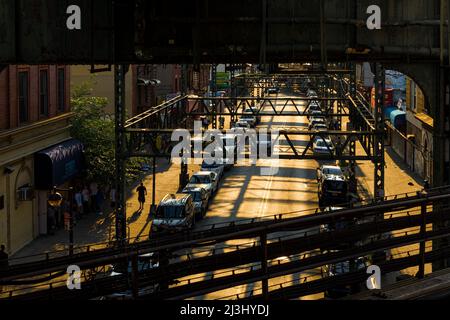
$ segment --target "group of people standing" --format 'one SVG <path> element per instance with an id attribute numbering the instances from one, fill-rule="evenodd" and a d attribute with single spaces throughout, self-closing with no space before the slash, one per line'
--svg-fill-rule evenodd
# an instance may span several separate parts
<path id="1" fill-rule="evenodd" d="M 102 216 L 105 208 L 104 204 L 107 197 L 106 196 L 109 192 L 109 199 L 112 208 L 115 208 L 116 200 L 116 192 L 113 186 L 105 188 L 101 187 L 96 182 L 92 182 L 88 185 L 80 185 L 75 188 L 75 192 L 73 196 L 72 207 L 70 209 L 70 201 L 67 199 L 63 199 L 61 206 L 56 208 L 49 205 L 47 213 L 48 217 L 48 222 L 49 234 L 53 234 L 55 230 L 63 228 L 67 230 L 70 228 L 71 218 L 71 213 L 75 219 L 73 219 L 74 225 L 80 219 L 91 214 L 95 214 Z"/>

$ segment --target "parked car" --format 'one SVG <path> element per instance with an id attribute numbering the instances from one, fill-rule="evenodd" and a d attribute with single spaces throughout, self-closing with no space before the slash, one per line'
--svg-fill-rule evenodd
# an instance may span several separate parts
<path id="1" fill-rule="evenodd" d="M 322 124 L 326 126 L 326 121 L 325 117 L 318 116 L 316 117 L 311 117 L 309 120 L 309 124 L 308 129 L 311 130 L 313 129 L 314 125 L 318 124 Z"/>
<path id="2" fill-rule="evenodd" d="M 317 97 L 317 95 L 316 91 L 315 91 L 311 89 L 309 89 L 306 94 L 307 97 Z"/>
<path id="3" fill-rule="evenodd" d="M 186 187 L 199 187 L 205 189 L 210 197 L 217 192 L 218 188 L 218 183 L 219 183 L 217 175 L 215 172 L 207 171 L 201 171 L 193 174 L 188 183 Z"/>
<path id="4" fill-rule="evenodd" d="M 334 150 L 334 146 L 323 139 L 324 138 L 317 137 L 314 139 L 313 146 L 313 150 L 314 154 L 325 154 L 329 155 L 333 154 Z"/>
<path id="5" fill-rule="evenodd" d="M 314 117 L 323 117 L 323 112 L 320 110 L 309 109 L 307 115 L 308 120 Z"/>
<path id="6" fill-rule="evenodd" d="M 246 121 L 241 119 L 239 120 L 235 123 L 234 127 L 239 128 L 243 128 L 244 130 L 247 129 L 251 129 L 251 128 L 250 124 Z"/>
<path id="7" fill-rule="evenodd" d="M 258 110 L 257 110 L 253 107 L 248 107 L 250 108 L 246 108 L 243 113 L 246 115 L 253 117 L 255 121 L 255 125 L 259 124 L 260 120 L 261 117 L 258 114 Z"/>
<path id="8" fill-rule="evenodd" d="M 349 261 L 345 261 L 329 265 L 325 265 L 322 271 L 325 276 L 330 277 L 341 275 L 348 273 L 366 269 L 370 264 L 369 259 L 364 257 L 359 257 L 351 262 Z M 364 280 L 362 283 L 353 285 L 347 285 L 339 284 L 327 289 L 325 292 L 326 297 L 335 299 L 344 297 L 351 294 L 355 294 L 363 290 L 364 290 L 365 282 Z"/>
<path id="9" fill-rule="evenodd" d="M 195 218 L 193 198 L 190 194 L 179 193 L 177 194 L 167 194 L 160 202 L 156 210 L 156 213 L 152 223 L 151 230 L 155 232 L 173 232 L 180 231 L 192 228 L 195 224 Z"/>
<path id="10" fill-rule="evenodd" d="M 201 171 L 211 171 L 216 173 L 219 180 L 222 179 L 225 170 L 224 159 L 219 160 L 221 161 L 215 161 L 211 162 L 204 160 L 203 161 L 201 167 Z M 220 154 L 224 154 L 223 153 L 222 149 L 218 149 L 214 152 L 219 152 Z M 214 158 L 209 159 L 212 161 L 213 159 Z"/>
<path id="11" fill-rule="evenodd" d="M 328 131 L 328 128 L 326 124 L 322 124 L 318 123 L 312 126 L 312 130 L 317 131 Z"/>
<path id="12" fill-rule="evenodd" d="M 209 196 L 206 190 L 202 188 L 194 187 L 187 187 L 182 190 L 182 193 L 191 194 L 194 205 L 194 211 L 196 216 L 196 220 L 203 218 L 206 214 L 208 208 L 209 202 Z"/>
<path id="13" fill-rule="evenodd" d="M 239 121 L 247 122 L 249 124 L 250 128 L 254 128 L 256 125 L 256 117 L 252 114 L 245 114 L 240 117 Z"/>

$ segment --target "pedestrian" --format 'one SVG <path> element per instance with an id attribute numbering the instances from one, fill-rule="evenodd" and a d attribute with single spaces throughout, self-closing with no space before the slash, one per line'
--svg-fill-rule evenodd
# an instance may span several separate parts
<path id="1" fill-rule="evenodd" d="M 82 217 L 83 213 L 83 196 L 80 188 L 78 188 L 77 191 L 74 196 L 75 203 L 76 207 L 77 217 L 79 219 Z"/>
<path id="2" fill-rule="evenodd" d="M 0 270 L 4 270 L 8 268 L 9 268 L 9 260 L 8 262 L 9 257 L 6 251 L 5 245 L 2 244 L 0 247 Z"/>
<path id="3" fill-rule="evenodd" d="M 112 188 L 111 186 L 110 195 L 110 204 L 112 209 L 115 209 L 116 205 L 116 190 L 114 186 Z"/>
<path id="4" fill-rule="evenodd" d="M 71 215 L 70 211 L 71 209 L 69 205 L 65 202 L 62 206 L 63 210 L 64 224 L 64 230 L 69 231 L 70 231 L 71 225 Z"/>
<path id="5" fill-rule="evenodd" d="M 90 197 L 90 193 L 88 188 L 85 184 L 83 191 L 82 189 L 83 203 L 83 212 L 86 216 L 90 211 L 89 204 Z"/>
<path id="6" fill-rule="evenodd" d="M 103 208 L 104 196 L 101 186 L 99 189 L 98 187 L 97 197 L 96 195 L 97 213 L 99 215 L 103 215 Z"/>
<path id="7" fill-rule="evenodd" d="M 147 191 L 145 187 L 142 182 L 141 182 L 139 187 L 135 190 L 138 192 L 138 199 L 140 207 L 139 206 L 139 211 L 142 211 L 144 207 L 145 199 L 146 194 L 147 196 Z"/>
<path id="8" fill-rule="evenodd" d="M 91 205 L 91 211 L 94 212 L 98 212 L 98 206 L 97 199 L 98 187 L 97 183 L 93 181 L 90 185 L 90 189 Z"/>
<path id="9" fill-rule="evenodd" d="M 4 245 L 2 244 L 0 247 L 0 270 L 5 270 L 9 268 L 9 260 L 8 262 L 9 257 L 7 253 L 6 254 L 6 249 Z M 3 288 L 1 284 L 0 285 L 0 294 L 3 290 Z"/>
<path id="10" fill-rule="evenodd" d="M 56 225 L 56 209 L 52 206 L 48 206 L 47 211 L 47 217 L 48 231 L 47 231 L 49 235 L 54 235 L 54 233 Z"/>

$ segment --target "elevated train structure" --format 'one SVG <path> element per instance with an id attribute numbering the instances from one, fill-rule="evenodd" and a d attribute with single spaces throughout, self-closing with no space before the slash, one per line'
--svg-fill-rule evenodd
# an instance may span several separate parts
<path id="1" fill-rule="evenodd" d="M 450 162 L 448 158 L 450 112 L 448 95 L 450 80 L 449 68 L 450 64 L 450 1 L 390 0 L 330 0 L 308 1 L 267 0 L 229 1 L 225 5 L 204 0 L 180 2 L 139 0 L 75 0 L 71 2 L 80 8 L 81 29 L 67 29 L 67 8 L 63 2 L 55 0 L 26 1 L 0 0 L 0 69 L 7 63 L 47 64 L 51 63 L 115 65 L 117 191 L 119 196 L 116 220 L 116 242 L 109 248 L 87 253 L 15 265 L 0 274 L 0 284 L 11 285 L 46 282 L 64 274 L 67 265 L 76 264 L 91 274 L 112 263 L 131 263 L 131 272 L 111 277 L 85 279 L 82 290 L 69 291 L 62 283 L 41 286 L 39 290 L 9 292 L 4 299 L 27 299 L 94 298 L 130 289 L 133 297 L 190 298 L 244 283 L 262 282 L 262 290 L 251 294 L 252 298 L 293 298 L 325 290 L 339 283 L 357 283 L 368 277 L 363 270 L 297 284 L 289 283 L 276 287 L 270 286 L 269 279 L 412 244 L 420 243 L 420 253 L 399 258 L 389 257 L 378 262 L 384 273 L 419 265 L 419 276 L 423 276 L 425 263 L 434 263 L 440 267 L 448 266 L 449 255 L 448 205 L 450 178 Z M 174 237 L 151 239 L 132 246 L 126 243 L 125 161 L 132 156 L 162 157 L 168 154 L 144 154 L 141 146 L 153 142 L 157 134 L 169 134 L 187 119 L 201 115 L 238 117 L 246 105 L 256 106 L 255 115 L 266 115 L 265 107 L 274 105 L 283 99 L 264 96 L 263 89 L 283 81 L 288 86 L 307 77 L 321 81 L 317 88 L 328 117 L 335 117 L 340 125 L 343 117 L 350 118 L 351 129 L 324 132 L 320 134 L 345 137 L 346 154 L 334 153 L 326 157 L 311 156 L 307 147 L 300 150 L 288 142 L 290 149 L 285 156 L 293 159 L 350 160 L 352 164 L 358 159 L 371 160 L 375 166 L 375 203 L 371 206 L 278 221 L 260 222 L 242 226 L 237 224 L 199 233 L 181 234 Z M 384 201 L 384 115 L 383 111 L 384 69 L 399 70 L 414 79 L 423 90 L 435 121 L 433 140 L 434 159 L 433 186 L 439 188 L 405 198 Z M 125 114 L 125 75 L 131 63 L 235 64 L 250 63 L 259 64 L 264 72 L 257 75 L 233 76 L 232 96 L 220 98 L 190 98 L 183 95 L 130 119 Z M 373 113 L 357 91 L 355 79 L 355 63 L 370 61 L 375 77 L 377 100 Z M 287 62 L 320 62 L 321 71 L 299 74 L 270 74 L 270 65 Z M 223 252 L 200 257 L 184 252 L 173 258 L 168 253 L 192 248 L 210 250 L 210 246 L 234 239 L 250 239 L 248 247 L 229 247 Z M 323 224 L 335 223 L 337 219 L 349 220 L 373 217 L 351 229 L 309 233 L 308 228 L 319 228 Z M 138 273 L 138 256 L 161 251 L 160 267 Z M 370 30 L 366 27 L 367 7 L 379 5 L 382 15 L 381 30 Z M 193 279 L 200 273 L 224 270 L 229 268 L 245 270 L 202 281 L 172 282 L 187 277 Z M 324 249 L 336 242 L 358 243 L 369 234 L 375 236 L 361 245 L 336 252 Z M 293 135 L 318 136 L 317 132 L 286 130 L 281 132 L 287 140 Z M 270 234 L 295 231 L 298 237 L 273 240 Z M 161 285 L 158 293 L 141 294 L 140 289 L 156 283 Z M 278 256 L 299 256 L 290 262 L 276 262 Z M 342 63 L 342 71 L 328 68 L 330 61 Z M 357 158 L 355 144 L 360 141 L 365 154 Z M 293 115 L 274 108 L 267 115 Z M 187 166 L 182 166 L 180 185 L 187 174 Z M 186 108 L 189 99 L 200 108 Z M 297 97 L 284 103 L 310 99 Z M 432 251 L 426 244 L 433 240 Z"/>
<path id="2" fill-rule="evenodd" d="M 320 292 L 340 283 L 362 283 L 368 278 L 364 270 L 354 271 L 334 277 L 325 277 L 300 283 L 286 283 L 282 285 L 268 286 L 271 279 L 367 255 L 381 267 L 383 274 L 419 265 L 422 273 L 425 265 L 448 255 L 450 248 L 429 249 L 428 241 L 445 237 L 450 233 L 450 229 L 434 230 L 429 226 L 436 221 L 448 221 L 450 217 L 447 203 L 450 193 L 448 187 L 387 198 L 383 203 L 375 202 L 324 214 L 317 212 L 298 217 L 281 217 L 259 221 L 245 221 L 231 225 L 206 229 L 195 232 L 158 237 L 126 246 L 116 246 L 68 256 L 13 265 L 7 270 L 0 272 L 1 284 L 24 287 L 1 294 L 3 299 L 39 299 L 96 298 L 131 289 L 134 298 L 151 298 L 182 299 L 199 296 L 246 283 L 263 282 L 263 291 L 247 298 L 293 298 Z M 159 267 L 141 271 L 132 267 L 128 273 L 113 276 L 101 276 L 111 264 L 120 263 L 136 265 L 138 257 L 150 253 L 158 253 Z M 68 265 L 78 265 L 84 274 L 81 284 L 82 290 L 68 290 L 65 279 L 61 281 L 59 277 L 64 274 Z M 415 243 L 424 243 L 419 252 L 412 252 L 406 257 L 387 254 L 385 259 L 372 254 L 406 246 Z M 348 229 L 323 231 L 321 225 L 354 220 L 363 221 Z M 157 284 L 161 287 L 158 291 L 143 295 L 142 289 Z M 241 245 L 231 245 L 226 242 L 238 239 L 248 239 Z M 329 248 L 338 243 L 344 244 L 345 249 L 336 251 Z M 282 256 L 289 256 L 290 260 L 278 260 Z M 384 212 L 384 219 L 379 220 L 380 212 Z M 31 283 L 37 284 L 34 289 L 28 288 Z M 215 274 L 204 277 L 204 272 Z M 47 281 L 53 277 L 55 281 Z"/>

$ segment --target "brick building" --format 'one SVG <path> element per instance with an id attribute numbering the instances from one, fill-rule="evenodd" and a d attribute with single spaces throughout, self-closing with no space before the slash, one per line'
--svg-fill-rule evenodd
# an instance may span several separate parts
<path id="1" fill-rule="evenodd" d="M 74 161 L 74 153 L 81 150 L 78 142 L 70 138 L 70 67 L 42 65 L 40 66 L 12 65 L 0 69 L 0 243 L 5 244 L 8 252 L 14 253 L 39 235 L 47 233 L 47 199 L 50 186 L 63 184 L 75 174 L 79 165 L 78 161 Z M 41 161 L 36 160 L 40 154 Z"/>

